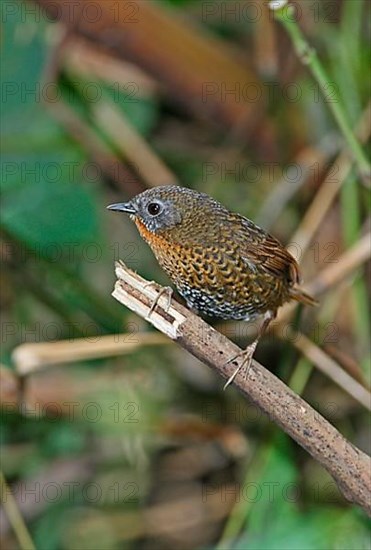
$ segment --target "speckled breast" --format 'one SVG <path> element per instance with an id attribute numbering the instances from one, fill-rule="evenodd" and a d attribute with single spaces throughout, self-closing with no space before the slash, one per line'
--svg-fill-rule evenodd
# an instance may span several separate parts
<path id="1" fill-rule="evenodd" d="M 141 222 L 137 222 L 137 226 L 142 236 L 151 247 L 159 263 L 172 281 L 180 294 L 186 301 L 189 307 L 207 316 L 235 320 L 252 320 L 268 311 L 279 307 L 287 298 L 284 287 L 277 278 L 268 276 L 255 269 L 250 268 L 239 254 L 238 245 L 228 244 L 228 250 L 219 245 L 210 246 L 182 244 L 172 242 L 163 236 L 150 233 Z"/>

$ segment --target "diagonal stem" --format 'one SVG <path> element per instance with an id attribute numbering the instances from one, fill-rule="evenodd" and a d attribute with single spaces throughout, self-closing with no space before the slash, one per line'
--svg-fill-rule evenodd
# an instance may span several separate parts
<path id="1" fill-rule="evenodd" d="M 371 492 L 371 462 L 368 456 L 345 439 L 331 424 L 280 380 L 256 361 L 252 360 L 248 377 L 237 375 L 234 381 L 235 387 L 264 412 L 280 427 L 315 458 L 333 477 L 346 498 L 362 507 L 371 516 L 370 496 Z M 233 372 L 234 366 L 226 364 L 226 360 L 238 352 L 239 348 L 228 339 L 211 327 L 199 317 L 173 300 L 169 309 L 166 297 L 161 296 L 149 320 L 153 326 L 175 341 L 197 358 L 214 369 L 224 378 L 229 378 Z M 145 319 L 157 293 L 142 277 L 130 270 L 122 263 L 116 263 L 117 280 L 113 294 L 114 298 Z"/>
<path id="2" fill-rule="evenodd" d="M 361 175 L 365 180 L 369 180 L 370 176 L 370 164 L 364 151 L 355 136 L 336 90 L 319 58 L 315 49 L 308 43 L 294 17 L 294 6 L 284 5 L 275 11 L 275 17 L 282 25 L 288 33 L 291 39 L 296 52 L 304 65 L 307 65 L 323 94 L 325 99 L 331 86 L 332 99 L 327 103 L 354 157 Z"/>

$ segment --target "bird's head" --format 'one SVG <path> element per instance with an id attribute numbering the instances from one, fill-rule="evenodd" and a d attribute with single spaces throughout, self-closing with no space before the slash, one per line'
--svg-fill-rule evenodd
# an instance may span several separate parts
<path id="1" fill-rule="evenodd" d="M 106 208 L 112 210 L 121 211 L 129 214 L 136 223 L 143 224 L 148 232 L 155 234 L 162 234 L 170 231 L 176 228 L 180 228 L 184 231 L 197 231 L 200 223 L 204 226 L 207 218 L 208 211 L 215 208 L 224 209 L 219 203 L 207 195 L 190 189 L 174 185 L 168 185 L 149 189 L 136 196 L 128 202 L 113 204 Z"/>

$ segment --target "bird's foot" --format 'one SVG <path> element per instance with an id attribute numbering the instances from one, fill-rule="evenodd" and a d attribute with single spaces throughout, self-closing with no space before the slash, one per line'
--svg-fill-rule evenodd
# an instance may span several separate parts
<path id="1" fill-rule="evenodd" d="M 162 287 L 155 299 L 153 301 L 150 308 L 148 313 L 145 318 L 145 320 L 148 320 L 158 304 L 159 300 L 162 295 L 167 294 L 167 303 L 164 309 L 167 313 L 169 310 L 173 293 L 173 289 L 169 287 Z M 145 288 L 149 286 L 159 286 L 156 282 L 152 281 L 153 282 L 149 282 L 143 287 Z"/>
<path id="2" fill-rule="evenodd" d="M 249 368 L 251 364 L 255 351 L 260 339 L 266 330 L 268 326 L 271 321 L 275 316 L 275 311 L 267 311 L 264 316 L 263 322 L 260 328 L 257 336 L 253 342 L 244 350 L 240 352 L 236 355 L 227 361 L 226 364 L 233 362 L 237 359 L 241 357 L 242 358 L 241 363 L 227 381 L 223 389 L 225 390 L 234 380 L 241 369 L 244 369 L 245 372 L 244 379 L 247 380 Z"/>
<path id="3" fill-rule="evenodd" d="M 244 350 L 240 352 L 234 356 L 225 363 L 226 365 L 237 360 L 237 359 L 241 359 L 241 362 L 233 373 L 224 385 L 223 390 L 226 390 L 229 385 L 233 382 L 239 372 L 243 369 L 244 371 L 244 377 L 246 381 L 247 379 L 249 370 L 253 357 L 257 345 L 257 341 L 254 342 Z"/>

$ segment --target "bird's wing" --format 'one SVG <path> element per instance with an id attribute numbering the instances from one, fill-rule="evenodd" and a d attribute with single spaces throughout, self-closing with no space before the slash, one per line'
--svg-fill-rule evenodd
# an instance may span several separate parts
<path id="1" fill-rule="evenodd" d="M 263 269 L 269 274 L 282 279 L 285 278 L 291 284 L 296 284 L 300 282 L 299 268 L 294 258 L 275 237 L 267 233 L 248 219 L 238 215 L 235 215 L 240 223 L 235 224 L 236 229 L 236 233 L 235 237 L 239 244 L 240 254 L 249 267 L 255 266 L 255 269 Z"/>

